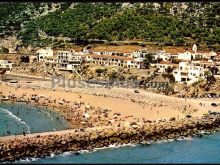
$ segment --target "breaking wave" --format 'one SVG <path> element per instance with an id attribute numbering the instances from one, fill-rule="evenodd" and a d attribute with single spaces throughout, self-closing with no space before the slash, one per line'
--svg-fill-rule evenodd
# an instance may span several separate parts
<path id="1" fill-rule="evenodd" d="M 24 125 L 25 125 L 26 129 L 27 127 L 27 132 L 30 133 L 31 133 L 30 130 L 30 128 L 27 123 L 22 120 L 22 119 L 18 117 L 8 110 L 4 108 L 0 108 L 0 110 L 1 110 L 6 113 L 12 118 L 13 118 L 17 121 Z"/>

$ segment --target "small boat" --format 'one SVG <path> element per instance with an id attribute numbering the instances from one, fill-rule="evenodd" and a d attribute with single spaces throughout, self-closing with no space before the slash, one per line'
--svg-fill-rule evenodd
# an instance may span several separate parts
<path id="1" fill-rule="evenodd" d="M 3 101 L 9 101 L 10 100 L 9 97 L 4 97 L 0 99 Z"/>
<path id="2" fill-rule="evenodd" d="M 11 80 L 10 83 L 18 83 L 18 81 L 16 80 Z"/>
<path id="3" fill-rule="evenodd" d="M 79 155 L 80 153 L 79 152 L 75 152 L 74 155 Z"/>

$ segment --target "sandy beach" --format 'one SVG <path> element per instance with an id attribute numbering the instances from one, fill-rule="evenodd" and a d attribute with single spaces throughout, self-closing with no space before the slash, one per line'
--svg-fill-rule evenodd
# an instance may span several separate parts
<path id="1" fill-rule="evenodd" d="M 113 88 L 109 89 L 105 88 L 79 89 L 75 88 L 68 92 L 63 89 L 53 91 L 49 89 L 37 89 L 39 88 L 32 89 L 24 86 L 19 88 L 14 87 L 10 84 L 8 85 L 1 83 L 0 87 L 2 94 L 6 96 L 13 93 L 18 97 L 21 97 L 24 93 L 29 96 L 36 94 L 39 96 L 43 96 L 52 99 L 60 100 L 64 99 L 70 102 L 83 102 L 87 105 L 98 107 L 111 110 L 108 117 L 109 119 L 112 118 L 114 113 L 121 113 L 121 117 L 132 116 L 125 119 L 129 121 L 136 118 L 150 120 L 168 119 L 172 117 L 179 118 L 184 118 L 188 114 L 195 117 L 200 117 L 206 113 L 210 110 L 215 111 L 219 111 L 217 107 L 210 106 L 212 102 L 219 102 L 220 99 L 206 98 L 192 99 L 179 98 L 172 96 L 168 96 L 160 94 L 148 92 L 140 89 L 140 93 L 134 93 L 134 89 L 122 88 Z M 41 82 L 37 81 L 30 84 L 32 85 L 35 83 L 43 84 L 49 82 Z M 95 91 L 96 95 L 93 95 Z"/>
<path id="2" fill-rule="evenodd" d="M 2 98 L 8 97 L 12 102 L 14 97 L 18 101 L 26 102 L 33 106 L 41 106 L 48 107 L 52 110 L 57 112 L 69 122 L 70 126 L 69 130 L 57 131 L 20 135 L 13 135 L 0 138 L 3 146 L 7 148 L 6 144 L 10 144 L 10 149 L 4 152 L 3 155 L 10 155 L 2 157 L 2 161 L 9 160 L 15 160 L 12 154 L 17 145 L 24 142 L 22 147 L 29 150 L 29 146 L 37 146 L 40 142 L 40 149 L 36 149 L 36 153 L 28 152 L 23 152 L 23 149 L 18 151 L 17 159 L 28 156 L 35 157 L 45 156 L 51 153 L 59 154 L 65 151 L 78 151 L 82 149 L 86 149 L 91 150 L 95 147 L 100 148 L 116 143 L 124 144 L 133 143 L 139 143 L 145 140 L 163 140 L 189 136 L 194 133 L 199 133 L 199 131 L 218 127 L 219 119 L 219 115 L 206 117 L 204 114 L 208 114 L 208 110 L 220 112 L 217 107 L 212 106 L 211 103 L 218 103 L 220 100 L 216 98 L 203 98 L 197 99 L 181 98 L 148 92 L 138 88 L 139 93 L 134 92 L 135 89 L 129 88 L 77 88 L 67 89 L 59 87 L 54 90 L 50 88 L 50 82 L 34 81 L 30 83 L 23 81 L 19 81 L 19 83 L 1 83 L 0 86 Z M 189 114 L 193 118 L 186 118 Z M 89 145 L 92 139 L 93 144 Z M 101 137 L 101 141 L 97 140 Z M 160 133 L 158 136 L 158 130 Z M 150 131 L 150 137 L 148 134 Z"/>

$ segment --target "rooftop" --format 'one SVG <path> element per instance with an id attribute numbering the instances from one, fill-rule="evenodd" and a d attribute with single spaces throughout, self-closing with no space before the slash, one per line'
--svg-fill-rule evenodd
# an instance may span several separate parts
<path id="1" fill-rule="evenodd" d="M 123 60 L 127 60 L 134 61 L 134 58 L 127 57 L 121 56 L 117 56 L 103 55 L 89 54 L 85 56 L 90 56 L 94 58 L 100 58 L 104 59 L 102 58 L 109 59 L 107 58 L 114 59 Z"/>
<path id="2" fill-rule="evenodd" d="M 53 60 L 57 59 L 57 56 L 46 56 L 45 59 L 49 59 Z"/>
<path id="3" fill-rule="evenodd" d="M 162 64 L 169 65 L 174 67 L 178 67 L 180 65 L 176 64 L 175 64 L 170 61 L 162 61 L 158 64 Z"/>
<path id="4" fill-rule="evenodd" d="M 140 46 L 124 45 L 122 46 L 99 46 L 91 49 L 92 51 L 99 52 L 112 52 L 127 53 L 133 53 L 134 51 L 138 51 L 138 50 L 143 48 Z"/>

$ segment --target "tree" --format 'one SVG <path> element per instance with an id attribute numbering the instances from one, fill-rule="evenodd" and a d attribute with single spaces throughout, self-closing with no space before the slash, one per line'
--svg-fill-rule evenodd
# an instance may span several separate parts
<path id="1" fill-rule="evenodd" d="M 210 68 L 211 73 L 214 75 L 216 75 L 218 72 L 220 70 L 216 67 L 214 66 Z"/>
<path id="2" fill-rule="evenodd" d="M 173 67 L 172 69 L 169 65 L 166 70 L 167 73 L 170 74 L 173 72 Z"/>
<path id="3" fill-rule="evenodd" d="M 205 71 L 204 75 L 207 81 L 208 87 L 214 83 L 216 82 L 216 80 L 213 74 L 210 69 L 206 71 Z"/>
<path id="4" fill-rule="evenodd" d="M 153 54 L 151 53 L 147 53 L 145 56 L 144 60 L 143 61 L 144 67 L 148 69 L 151 62 L 152 62 L 153 58 Z"/>
<path id="5" fill-rule="evenodd" d="M 3 47 L 1 48 L 0 49 L 0 53 L 8 53 L 9 51 L 10 50 L 4 47 Z"/>

